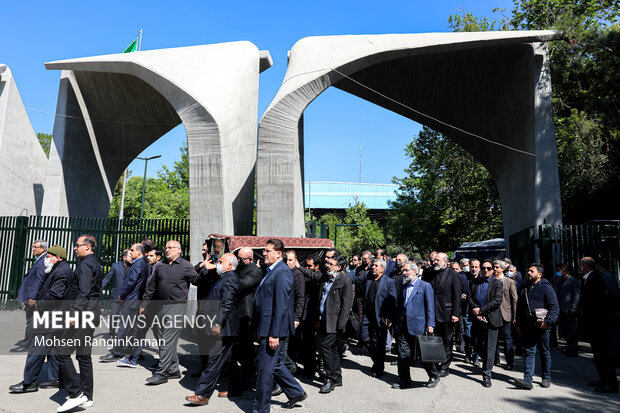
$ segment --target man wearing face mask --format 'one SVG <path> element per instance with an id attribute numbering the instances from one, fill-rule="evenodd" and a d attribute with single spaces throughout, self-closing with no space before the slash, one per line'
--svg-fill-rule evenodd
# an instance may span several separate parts
<path id="1" fill-rule="evenodd" d="M 213 337 L 221 337 L 221 347 L 219 343 L 214 347 L 208 356 L 207 364 L 199 379 L 194 395 L 184 398 L 193 405 L 207 405 L 214 390 L 223 367 L 230 357 L 233 346 L 239 331 L 239 324 L 237 307 L 239 299 L 239 278 L 235 271 L 239 262 L 233 254 L 222 254 L 216 265 L 216 270 L 220 278 L 213 286 L 204 304 L 213 303 L 221 303 L 221 309 L 211 314 L 208 308 L 203 307 L 202 309 L 208 311 L 203 314 L 211 317 L 216 316 L 212 326 L 208 322 L 206 327 L 207 333 Z M 219 391 L 218 397 L 224 397 L 229 393 L 225 391 Z"/>
<path id="2" fill-rule="evenodd" d="M 233 347 L 232 354 L 233 368 L 231 369 L 230 386 L 228 392 L 229 396 L 235 396 L 240 394 L 244 390 L 250 390 L 252 378 L 255 372 L 256 358 L 253 344 L 255 335 L 252 326 L 252 322 L 254 299 L 254 294 L 262 278 L 262 271 L 254 262 L 254 253 L 251 248 L 245 247 L 238 250 L 238 265 L 236 271 L 239 277 L 239 285 L 238 292 L 239 302 L 238 306 L 239 324 L 239 331 L 238 338 Z M 241 366 L 240 370 L 236 368 L 237 362 Z"/>
<path id="3" fill-rule="evenodd" d="M 416 336 L 422 335 L 426 332 L 433 334 L 435 322 L 433 289 L 430 284 L 417 277 L 418 267 L 410 262 L 405 262 L 402 269 L 404 285 L 397 304 L 396 339 L 398 350 L 398 373 L 400 382 L 392 385 L 393 389 L 406 389 L 412 387 L 410 371 L 416 345 Z M 439 381 L 438 371 L 435 363 L 421 363 L 430 378 L 424 385 L 428 388 L 435 388 Z"/>
<path id="4" fill-rule="evenodd" d="M 22 382 L 9 387 L 10 392 L 17 393 L 36 392 L 40 388 L 58 388 L 58 363 L 54 355 L 50 355 L 51 347 L 36 345 L 38 337 L 52 340 L 55 334 L 63 333 L 39 326 L 33 330 L 35 338 L 28 351 Z M 39 292 L 38 299 L 34 310 L 40 313 L 47 311 L 61 310 L 62 301 L 66 298 L 74 274 L 66 260 L 67 254 L 63 246 L 55 245 L 48 249 L 43 262 L 46 279 Z M 48 380 L 40 385 L 38 379 L 47 355 L 48 365 L 47 371 Z"/>

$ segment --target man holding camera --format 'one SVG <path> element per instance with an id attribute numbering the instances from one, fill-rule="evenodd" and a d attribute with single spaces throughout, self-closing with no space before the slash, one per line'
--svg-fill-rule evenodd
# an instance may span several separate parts
<path id="1" fill-rule="evenodd" d="M 552 286 L 547 280 L 542 278 L 544 269 L 541 264 L 533 263 L 528 270 L 528 285 L 520 294 L 517 304 L 517 331 L 522 334 L 525 351 L 525 370 L 523 379 L 514 379 L 518 387 L 529 390 L 533 388 L 532 379 L 535 369 L 535 359 L 537 347 L 540 352 L 541 362 L 541 387 L 546 388 L 550 387 L 551 357 L 549 343 L 551 325 L 557 321 L 559 313 L 559 307 L 556 295 Z"/>

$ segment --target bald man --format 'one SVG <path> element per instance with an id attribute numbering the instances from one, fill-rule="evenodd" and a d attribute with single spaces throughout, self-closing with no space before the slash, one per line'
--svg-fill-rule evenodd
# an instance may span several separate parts
<path id="1" fill-rule="evenodd" d="M 254 333 L 252 327 L 252 321 L 254 301 L 254 294 L 262 278 L 262 272 L 260 268 L 254 261 L 254 252 L 251 248 L 245 247 L 239 250 L 237 254 L 238 258 L 238 265 L 236 271 L 239 277 L 239 285 L 238 292 L 239 302 L 238 306 L 239 322 L 239 330 L 238 339 L 233 348 L 232 353 L 233 368 L 230 369 L 230 385 L 228 391 L 229 396 L 239 395 L 244 390 L 250 390 L 252 383 L 252 379 L 255 372 L 256 358 L 253 345 L 254 337 Z M 241 367 L 240 372 L 237 366 L 237 362 Z"/>

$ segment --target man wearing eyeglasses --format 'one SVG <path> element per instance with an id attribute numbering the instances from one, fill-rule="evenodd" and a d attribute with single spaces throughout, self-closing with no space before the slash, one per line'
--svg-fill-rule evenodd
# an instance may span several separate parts
<path id="1" fill-rule="evenodd" d="M 474 278 L 472 290 L 468 300 L 474 319 L 472 327 L 472 337 L 474 341 L 474 346 L 481 357 L 483 361 L 482 370 L 483 382 L 483 386 L 487 388 L 491 387 L 491 374 L 494 363 L 499 328 L 503 325 L 502 315 L 500 307 L 503 299 L 503 286 L 502 282 L 494 277 L 494 268 L 491 260 L 486 260 L 481 264 L 482 273 L 482 277 Z"/>
<path id="2" fill-rule="evenodd" d="M 191 283 L 195 285 L 199 283 L 200 277 L 189 262 L 181 257 L 181 244 L 175 240 L 171 240 L 166 243 L 165 252 L 167 262 L 153 267 L 152 281 L 147 285 L 140 312 L 148 311 L 154 300 L 160 301 L 156 315 L 158 320 L 173 319 L 185 314 L 185 304 L 188 296 L 189 284 Z M 166 325 L 162 323 L 159 335 L 164 344 L 159 349 L 159 363 L 157 369 L 152 376 L 146 379 L 147 383 L 151 385 L 158 385 L 166 382 L 170 379 L 181 379 L 177 349 L 177 343 L 182 329 L 176 325 Z"/>
<path id="3" fill-rule="evenodd" d="M 35 261 L 33 265 L 27 273 L 23 280 L 18 293 L 18 300 L 25 305 L 26 326 L 24 339 L 19 341 L 15 344 L 17 347 L 10 350 L 12 352 L 23 352 L 27 351 L 31 344 L 34 336 L 32 324 L 34 309 L 39 293 L 47 277 L 44 262 L 46 254 L 47 242 L 43 240 L 36 240 L 32 246 L 32 251 Z"/>
<path id="4" fill-rule="evenodd" d="M 256 396 L 253 408 L 253 413 L 269 413 L 273 388 L 274 377 L 289 400 L 283 404 L 282 408 L 290 409 L 294 407 L 297 403 L 306 399 L 307 395 L 283 363 L 280 353 L 282 345 L 281 339 L 290 335 L 294 332 L 294 282 L 292 272 L 283 261 L 284 245 L 280 239 L 269 239 L 263 251 L 264 261 L 267 266 L 267 273 L 257 288 L 254 300 L 254 312 L 259 343 L 258 365 L 256 387 Z"/>

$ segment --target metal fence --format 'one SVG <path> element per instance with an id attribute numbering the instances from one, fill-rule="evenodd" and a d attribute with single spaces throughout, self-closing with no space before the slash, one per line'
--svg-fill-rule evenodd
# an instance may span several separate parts
<path id="1" fill-rule="evenodd" d="M 80 234 L 90 234 L 96 237 L 98 245 L 95 253 L 106 273 L 113 262 L 119 261 L 122 250 L 146 238 L 152 239 L 156 245 L 163 247 L 166 241 L 173 239 L 179 241 L 182 247 L 182 256 L 189 257 L 189 219 L 129 220 L 44 216 L 14 217 L 0 217 L 0 302 L 15 298 L 25 274 L 34 261 L 31 249 L 33 242 L 37 240 L 46 240 L 49 246 L 60 245 L 66 248 L 68 254 L 67 261 L 75 267 L 77 260 L 72 248 Z"/>
<path id="2" fill-rule="evenodd" d="M 545 224 L 528 228 L 518 233 L 511 235 L 509 239 L 510 255 L 518 269 L 522 272 L 532 262 L 537 261 L 544 265 L 546 274 L 554 274 L 556 265 L 563 263 L 568 265 L 570 275 L 580 277 L 579 265 L 580 259 L 585 256 L 589 256 L 606 265 L 607 269 L 615 276 L 620 285 L 620 223 L 611 224 L 571 225 L 551 225 Z"/>

